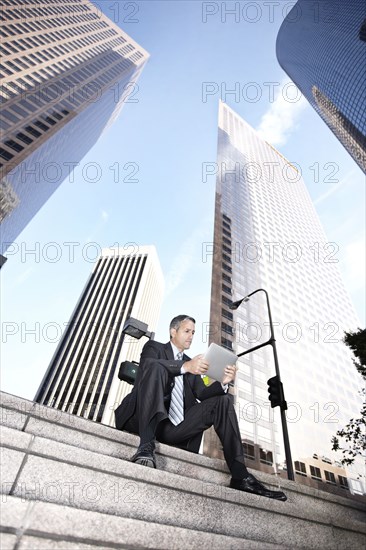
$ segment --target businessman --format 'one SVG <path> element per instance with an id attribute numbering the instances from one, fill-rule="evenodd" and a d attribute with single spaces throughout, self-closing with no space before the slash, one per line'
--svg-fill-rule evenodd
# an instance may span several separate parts
<path id="1" fill-rule="evenodd" d="M 269 490 L 249 473 L 245 465 L 243 448 L 237 419 L 231 396 L 227 392 L 229 383 L 235 379 L 236 366 L 227 366 L 222 383 L 216 382 L 206 387 L 201 376 L 205 374 L 209 365 L 200 354 L 191 359 L 183 352 L 190 348 L 195 331 L 195 319 L 186 315 L 179 315 L 172 320 L 169 327 L 170 341 L 166 344 L 149 340 L 143 348 L 135 384 L 131 393 L 126 396 L 115 412 L 116 428 L 140 435 L 140 445 L 132 458 L 133 462 L 150 467 L 156 467 L 155 454 L 155 440 L 198 453 L 203 432 L 213 425 L 221 442 L 226 462 L 231 473 L 230 487 L 243 491 L 283 501 L 288 499 L 283 492 Z"/>

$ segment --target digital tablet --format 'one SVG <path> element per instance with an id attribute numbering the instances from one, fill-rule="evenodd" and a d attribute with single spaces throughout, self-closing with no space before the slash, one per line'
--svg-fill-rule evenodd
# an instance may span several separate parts
<path id="1" fill-rule="evenodd" d="M 235 365 L 238 359 L 236 354 L 214 343 L 211 343 L 207 351 L 204 353 L 203 358 L 209 363 L 209 367 L 206 373 L 209 377 L 220 382 L 221 382 L 224 376 L 224 371 L 226 366 L 231 365 Z"/>

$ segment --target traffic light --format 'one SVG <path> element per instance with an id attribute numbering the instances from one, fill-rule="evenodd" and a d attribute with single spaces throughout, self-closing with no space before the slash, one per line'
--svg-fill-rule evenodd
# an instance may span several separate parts
<path id="1" fill-rule="evenodd" d="M 271 407 L 273 408 L 277 406 L 281 406 L 281 410 L 287 410 L 287 404 L 285 400 L 284 395 L 283 386 L 278 375 L 276 375 L 268 380 L 267 383 L 268 385 L 269 399 L 271 403 Z"/>
<path id="2" fill-rule="evenodd" d="M 122 362 L 119 369 L 118 378 L 123 381 L 125 381 L 130 384 L 134 385 L 136 378 L 137 374 L 137 370 L 139 366 L 140 365 L 136 362 L 135 362 L 126 361 Z"/>

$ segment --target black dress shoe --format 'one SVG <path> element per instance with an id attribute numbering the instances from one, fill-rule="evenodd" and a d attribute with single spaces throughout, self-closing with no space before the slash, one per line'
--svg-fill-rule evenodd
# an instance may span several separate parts
<path id="1" fill-rule="evenodd" d="M 232 478 L 230 483 L 230 487 L 239 490 L 253 494 L 270 498 L 283 501 L 286 501 L 287 499 L 286 495 L 281 491 L 273 491 L 268 489 L 261 483 L 250 473 L 247 477 L 241 480 L 237 480 Z"/>
<path id="2" fill-rule="evenodd" d="M 155 449 L 155 441 L 150 441 L 150 442 L 140 445 L 131 460 L 133 462 L 147 467 L 156 468 Z"/>

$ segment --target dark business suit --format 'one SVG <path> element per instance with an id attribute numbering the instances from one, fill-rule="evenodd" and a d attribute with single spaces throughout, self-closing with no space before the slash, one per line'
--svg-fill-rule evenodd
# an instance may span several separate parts
<path id="1" fill-rule="evenodd" d="M 164 344 L 154 341 L 148 341 L 145 345 L 142 352 L 136 381 L 132 392 L 126 396 L 115 412 L 116 428 L 140 434 L 148 425 L 152 426 L 157 439 L 162 442 L 181 447 L 194 452 L 198 452 L 203 431 L 213 425 L 221 441 L 227 463 L 230 469 L 235 461 L 237 470 L 239 464 L 244 464 L 243 449 L 236 415 L 231 396 L 227 395 L 218 381 L 206 387 L 200 376 L 189 373 L 184 374 L 184 421 L 176 427 L 170 421 L 168 415 L 171 391 L 174 385 L 174 377 L 180 375 L 183 363 L 189 360 L 188 356 L 184 354 L 182 360 L 175 360 L 170 342 Z M 237 471 L 235 477 L 240 477 Z"/>

